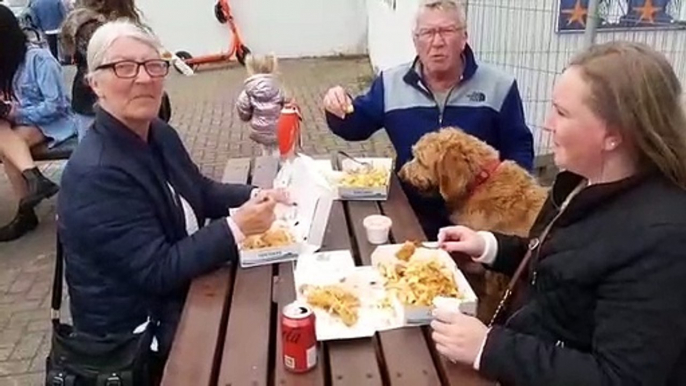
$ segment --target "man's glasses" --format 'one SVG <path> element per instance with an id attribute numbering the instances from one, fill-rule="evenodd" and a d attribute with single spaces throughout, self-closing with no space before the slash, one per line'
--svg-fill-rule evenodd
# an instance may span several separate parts
<path id="1" fill-rule="evenodd" d="M 154 59 L 142 62 L 138 62 L 129 60 L 124 60 L 101 65 L 96 68 L 96 70 L 107 69 L 112 69 L 114 73 L 118 78 L 127 79 L 131 79 L 136 78 L 139 74 L 141 65 L 143 66 L 148 74 L 152 78 L 157 78 L 164 77 L 168 74 L 170 65 L 168 61 L 160 59 Z"/>
<path id="2" fill-rule="evenodd" d="M 426 28 L 417 30 L 415 34 L 418 39 L 425 41 L 433 41 L 436 35 L 440 35 L 442 39 L 450 39 L 454 37 L 461 31 L 465 28 L 464 27 L 453 26 L 449 27 L 431 28 Z"/>

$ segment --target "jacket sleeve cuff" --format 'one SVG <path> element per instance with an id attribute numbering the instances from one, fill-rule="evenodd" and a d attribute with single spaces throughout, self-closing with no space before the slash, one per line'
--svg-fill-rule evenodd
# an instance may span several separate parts
<path id="1" fill-rule="evenodd" d="M 244 241 L 246 237 L 235 222 L 230 216 L 226 219 L 230 230 L 234 238 L 236 245 L 240 244 Z"/>
<path id="2" fill-rule="evenodd" d="M 486 342 L 488 338 L 488 335 L 491 329 L 489 328 L 481 344 L 481 346 L 473 365 L 474 370 L 479 371 L 480 367 L 481 360 Z"/>
<path id="3" fill-rule="evenodd" d="M 510 344 L 511 335 L 511 331 L 504 327 L 500 326 L 494 326 L 489 331 L 485 340 L 479 360 L 479 372 L 487 377 L 491 379 L 501 379 L 507 373 L 508 363 L 512 363 L 512 348 Z"/>
<path id="4" fill-rule="evenodd" d="M 485 242 L 485 246 L 484 253 L 479 257 L 472 259 L 476 262 L 481 263 L 485 265 L 492 265 L 495 261 L 498 251 L 498 245 L 497 240 L 494 234 L 490 232 L 484 231 L 480 231 L 476 233 L 482 237 Z"/>

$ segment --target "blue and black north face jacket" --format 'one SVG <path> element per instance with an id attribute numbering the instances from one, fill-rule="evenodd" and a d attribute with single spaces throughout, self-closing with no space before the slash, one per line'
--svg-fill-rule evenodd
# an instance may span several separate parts
<path id="1" fill-rule="evenodd" d="M 385 128 L 397 154 L 396 170 L 412 158 L 411 147 L 425 134 L 443 127 L 456 126 L 488 143 L 499 151 L 502 159 L 513 160 L 529 171 L 533 166 L 533 136 L 525 121 L 521 99 L 515 78 L 489 65 L 477 65 L 472 49 L 467 45 L 463 54 L 465 65 L 462 81 L 449 94 L 443 109 L 439 108 L 438 103 L 422 80 L 417 60 L 383 71 L 373 82 L 369 91 L 353 100 L 354 112 L 341 119 L 331 114 L 326 114 L 328 125 L 335 134 L 347 140 L 354 141 L 366 140 L 379 129 Z M 448 225 L 447 211 L 441 199 L 423 197 L 408 186 L 403 186 L 413 207 L 417 213 L 428 237 L 434 238 L 439 227 Z"/>

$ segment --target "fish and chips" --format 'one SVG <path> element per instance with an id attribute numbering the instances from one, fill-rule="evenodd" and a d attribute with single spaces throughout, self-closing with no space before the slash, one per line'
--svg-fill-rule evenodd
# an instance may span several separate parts
<path id="1" fill-rule="evenodd" d="M 386 168 L 380 167 L 373 167 L 368 169 L 362 168 L 355 170 L 345 171 L 339 182 L 339 186 L 359 188 L 377 188 L 387 186 L 390 173 Z"/>
<path id="2" fill-rule="evenodd" d="M 276 227 L 261 234 L 249 236 L 243 242 L 241 247 L 245 250 L 250 250 L 286 246 L 294 243 L 295 241 L 293 236 L 286 227 Z"/>
<path id="3" fill-rule="evenodd" d="M 324 286 L 307 286 L 303 288 L 303 292 L 306 297 L 308 303 L 312 306 L 322 308 L 331 315 L 339 317 L 344 324 L 349 327 L 356 324 L 359 316 L 358 312 L 360 305 L 360 300 L 355 294 L 339 285 L 326 285 Z"/>
<path id="4" fill-rule="evenodd" d="M 457 298 L 461 296 L 457 288 L 453 272 L 438 258 L 415 258 L 416 244 L 407 241 L 396 254 L 397 262 L 379 263 L 378 268 L 386 281 L 385 285 L 387 290 L 395 295 L 402 304 L 410 306 L 431 306 L 434 298 L 440 296 Z"/>

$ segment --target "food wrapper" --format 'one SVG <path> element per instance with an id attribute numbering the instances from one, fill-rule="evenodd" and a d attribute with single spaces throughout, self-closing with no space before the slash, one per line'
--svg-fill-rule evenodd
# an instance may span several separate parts
<path id="1" fill-rule="evenodd" d="M 313 309 L 316 316 L 316 334 L 319 341 L 359 338 L 372 336 L 376 331 L 401 327 L 404 322 L 400 303 L 389 297 L 383 285 L 383 281 L 379 271 L 370 266 L 355 267 L 350 251 L 332 251 L 299 256 L 294 275 L 298 301 L 309 304 Z"/>
<path id="2" fill-rule="evenodd" d="M 268 264 L 292 261 L 296 259 L 300 252 L 305 239 L 298 229 L 289 222 L 284 220 L 277 220 L 268 231 L 260 235 L 249 236 L 239 245 L 240 263 L 242 268 L 248 268 Z"/>
<path id="3" fill-rule="evenodd" d="M 280 204 L 275 205 L 275 215 L 277 220 L 272 227 L 271 232 L 277 229 L 285 229 L 292 238 L 293 243 L 276 243 L 279 245 L 269 245 L 258 248 L 247 248 L 243 245 L 239 246 L 241 267 L 246 268 L 261 265 L 293 261 L 301 254 L 314 253 L 321 247 L 331 208 L 334 199 L 334 195 L 323 176 L 314 167 L 311 158 L 304 156 L 300 156 L 295 159 L 284 164 L 275 179 L 274 186 L 287 189 L 295 205 L 291 206 Z"/>

